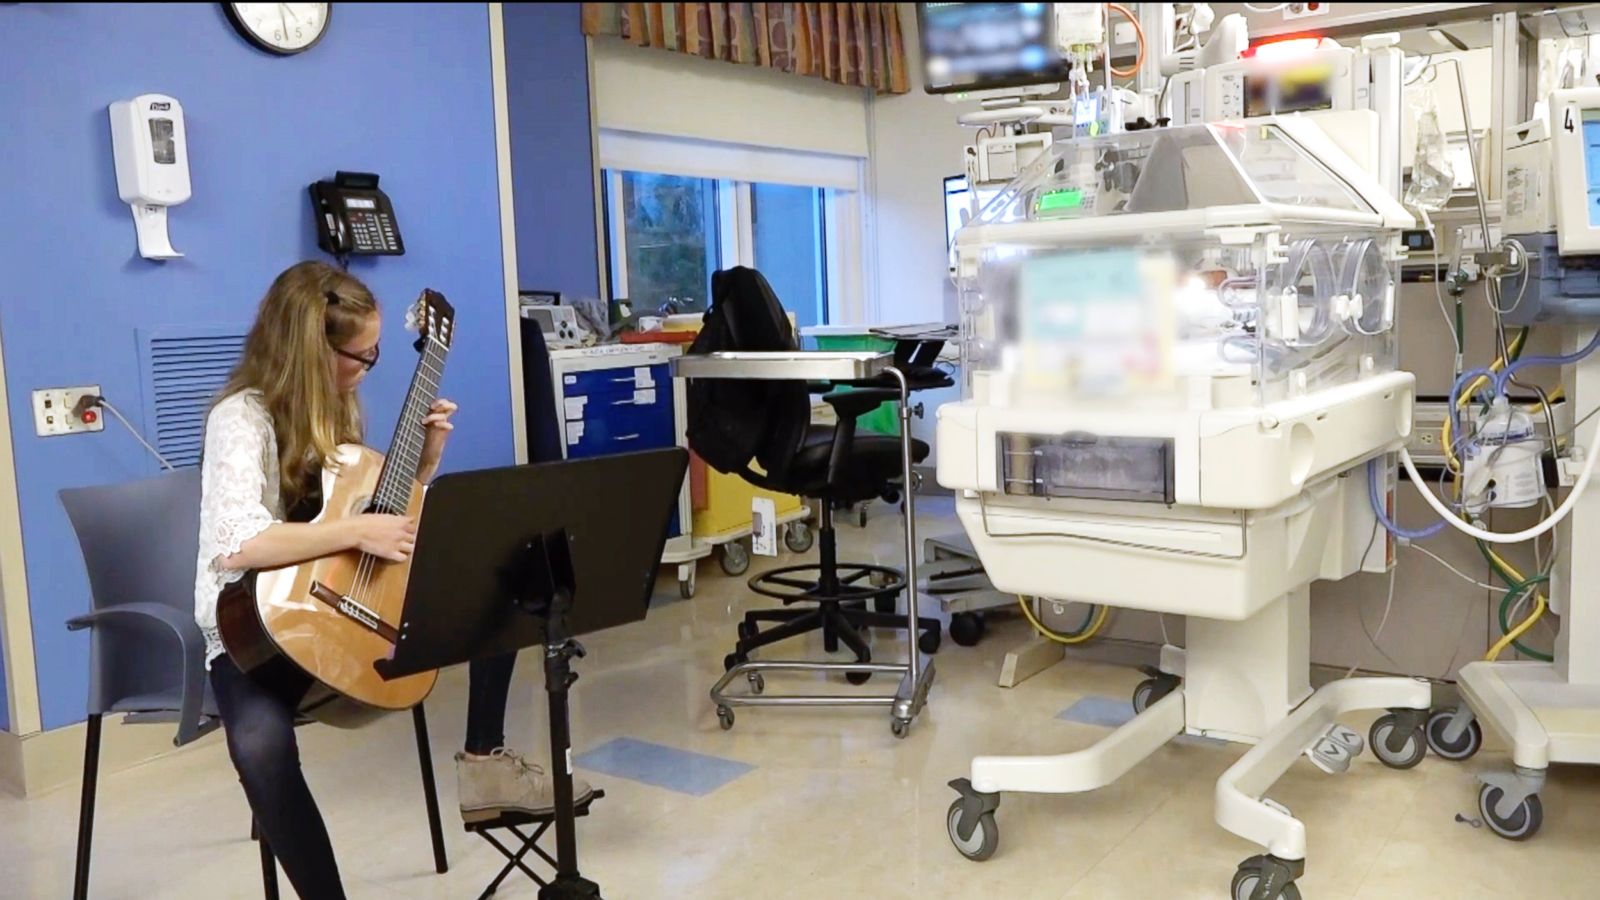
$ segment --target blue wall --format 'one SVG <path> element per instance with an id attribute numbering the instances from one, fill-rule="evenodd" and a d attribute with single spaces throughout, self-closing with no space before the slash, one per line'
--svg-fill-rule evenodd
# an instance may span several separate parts
<path id="1" fill-rule="evenodd" d="M 402 257 L 355 260 L 351 271 L 367 281 L 386 308 L 383 359 L 364 389 L 374 446 L 384 449 L 415 363 L 400 313 L 424 285 L 442 291 L 458 309 L 458 332 L 442 390 L 463 404 L 445 466 L 456 469 L 509 464 L 513 459 L 487 8 L 482 4 L 336 4 L 327 36 L 306 54 L 280 59 L 255 50 L 234 33 L 218 4 L 86 5 L 7 4 L 0 14 L 0 199 L 8 218 L 0 249 L 0 315 L 44 726 L 52 729 L 84 718 L 87 638 L 67 632 L 61 622 L 87 608 L 87 583 L 76 544 L 55 492 L 62 487 L 120 481 L 154 474 L 153 462 L 114 421 L 100 434 L 42 439 L 33 436 L 31 389 L 96 383 L 139 426 L 142 406 L 134 330 L 163 324 L 246 324 L 273 276 L 301 258 L 317 258 L 305 186 L 340 169 L 377 172 L 394 204 L 408 253 Z M 117 198 L 107 115 L 108 103 L 148 92 L 170 93 L 185 107 L 193 198 L 170 212 L 170 235 L 185 258 L 158 264 L 138 257 L 130 212 Z"/>
<path id="2" fill-rule="evenodd" d="M 523 290 L 558 290 L 565 296 L 599 298 L 599 288 L 586 42 L 580 27 L 580 3 L 506 4 L 503 8 L 519 282 Z"/>

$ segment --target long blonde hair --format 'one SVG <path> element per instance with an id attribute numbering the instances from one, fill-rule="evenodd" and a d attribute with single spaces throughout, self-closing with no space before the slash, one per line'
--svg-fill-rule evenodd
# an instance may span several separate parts
<path id="1" fill-rule="evenodd" d="M 333 349 L 350 342 L 377 310 L 376 298 L 360 280 L 324 262 L 304 261 L 285 270 L 273 282 L 264 297 L 244 345 L 242 356 L 217 399 L 225 398 L 241 390 L 257 390 L 272 419 L 277 442 L 281 492 L 286 508 L 306 495 L 316 469 L 328 462 L 339 444 L 361 442 L 360 406 L 354 392 L 341 393 L 336 381 Z"/>

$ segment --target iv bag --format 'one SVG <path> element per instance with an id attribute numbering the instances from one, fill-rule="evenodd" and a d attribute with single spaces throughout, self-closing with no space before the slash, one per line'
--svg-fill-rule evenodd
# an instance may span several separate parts
<path id="1" fill-rule="evenodd" d="M 1404 203 L 1415 210 L 1437 211 L 1443 208 L 1450 196 L 1455 182 L 1454 169 L 1450 161 L 1444 133 L 1439 124 L 1437 107 L 1432 89 L 1406 91 L 1415 123 L 1416 140 L 1415 151 L 1410 177 L 1404 196 Z"/>

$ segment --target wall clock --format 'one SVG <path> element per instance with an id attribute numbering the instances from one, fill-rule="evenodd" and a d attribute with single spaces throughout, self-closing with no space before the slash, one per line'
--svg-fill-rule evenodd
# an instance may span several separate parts
<path id="1" fill-rule="evenodd" d="M 318 43 L 327 31 L 331 15 L 331 3 L 226 3 L 222 4 L 230 22 L 245 39 L 261 50 L 278 55 L 290 55 L 303 52 Z"/>

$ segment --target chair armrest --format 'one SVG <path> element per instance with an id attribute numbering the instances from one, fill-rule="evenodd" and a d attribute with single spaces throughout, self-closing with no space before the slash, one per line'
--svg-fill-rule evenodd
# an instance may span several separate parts
<path id="1" fill-rule="evenodd" d="M 673 376 L 694 379 L 813 381 L 850 381 L 871 378 L 882 372 L 892 361 L 891 354 L 865 351 L 817 352 L 726 352 L 678 356 L 670 360 Z"/>
<path id="2" fill-rule="evenodd" d="M 832 406 L 840 416 L 856 417 L 871 411 L 885 402 L 897 402 L 902 398 L 898 390 L 883 388 L 870 388 L 838 392 L 826 395 L 822 399 Z"/>
<path id="3" fill-rule="evenodd" d="M 175 746 L 187 744 L 209 731 L 201 722 L 206 672 L 204 635 L 194 618 L 173 607 L 156 603 L 131 603 L 105 608 L 66 620 L 67 630 L 76 631 L 114 621 L 146 619 L 166 625 L 178 639 L 183 661 L 183 680 L 178 732 L 174 739 Z"/>

